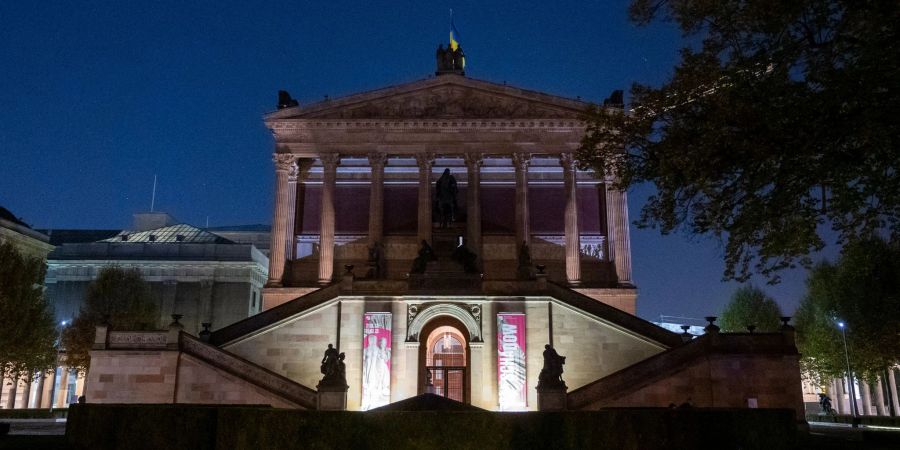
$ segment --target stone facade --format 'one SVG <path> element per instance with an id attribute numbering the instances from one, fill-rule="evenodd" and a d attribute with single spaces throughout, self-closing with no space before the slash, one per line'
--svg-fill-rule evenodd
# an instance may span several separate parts
<path id="1" fill-rule="evenodd" d="M 274 135 L 275 204 L 263 311 L 209 334 L 204 343 L 184 332 L 166 345 L 190 374 L 192 394 L 173 394 L 170 401 L 187 402 L 243 403 L 261 391 L 275 395 L 268 404 L 306 408 L 359 410 L 432 392 L 489 410 L 537 410 L 537 388 L 548 344 L 567 359 L 562 377 L 571 392 L 559 390 L 553 408 L 588 409 L 609 406 L 667 406 L 663 399 L 689 396 L 701 406 L 751 406 L 800 407 L 798 357 L 791 334 L 705 337 L 686 343 L 680 336 L 634 316 L 637 291 L 632 279 L 626 193 L 612 189 L 614 179 L 600 179 L 578 168 L 573 154 L 585 130 L 580 118 L 586 103 L 444 73 L 435 78 L 303 106 L 287 103 L 264 119 Z M 443 226 L 436 220 L 434 183 L 446 168 L 456 177 L 458 190 L 454 222 Z M 126 377 L 122 386 L 88 383 L 89 390 L 122 390 L 142 401 L 141 387 Z M 123 354 L 107 349 L 94 352 L 94 358 L 141 359 L 141 353 Z M 332 377 L 341 366 L 345 377 L 336 384 L 324 384 L 323 373 Z M 225 372 L 221 379 L 209 374 L 210 368 Z M 244 398 L 235 390 L 249 390 Z"/>

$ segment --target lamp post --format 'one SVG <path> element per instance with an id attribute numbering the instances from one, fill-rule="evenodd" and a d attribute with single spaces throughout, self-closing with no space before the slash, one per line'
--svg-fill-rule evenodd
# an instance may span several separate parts
<path id="1" fill-rule="evenodd" d="M 67 319 L 60 322 L 60 335 L 57 339 L 56 352 L 57 356 L 56 361 L 56 366 L 53 373 L 53 378 L 49 400 L 49 411 L 52 413 L 55 407 L 56 387 L 58 380 L 57 372 L 61 372 L 60 365 L 60 357 L 61 335 L 68 323 Z"/>
<path id="2" fill-rule="evenodd" d="M 855 397 L 854 381 L 850 364 L 849 354 L 846 339 L 845 323 L 840 320 L 837 324 L 841 330 L 843 343 L 845 352 L 845 358 L 847 367 L 848 381 L 849 395 L 851 414 L 854 419 L 852 426 L 857 427 L 858 408 Z"/>

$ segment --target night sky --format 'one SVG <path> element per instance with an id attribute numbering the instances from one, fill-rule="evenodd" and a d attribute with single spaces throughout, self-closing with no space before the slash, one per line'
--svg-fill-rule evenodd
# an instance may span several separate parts
<path id="1" fill-rule="evenodd" d="M 627 21 L 625 1 L 410 1 L 323 2 L 171 1 L 85 1 L 0 2 L 0 203 L 36 228 L 126 228 L 133 213 L 149 209 L 154 174 L 159 178 L 155 210 L 163 210 L 190 224 L 215 226 L 271 222 L 273 186 L 272 139 L 262 123 L 262 115 L 274 109 L 277 90 L 286 89 L 303 103 L 425 78 L 434 72 L 434 48 L 448 40 L 448 10 L 452 7 L 467 57 L 467 76 L 545 92 L 599 102 L 614 89 L 627 89 L 634 82 L 658 84 L 670 75 L 683 39 L 669 23 L 639 29 Z M 662 236 L 657 231 L 632 228 L 634 278 L 640 289 L 638 314 L 653 321 L 661 314 L 695 317 L 718 313 L 737 284 L 720 282 L 723 266 L 720 246 L 708 237 Z M 804 291 L 805 270 L 787 272 L 781 285 L 770 287 L 756 280 L 791 314 Z M 634 219 L 651 188 L 642 185 L 630 193 L 631 214 Z"/>

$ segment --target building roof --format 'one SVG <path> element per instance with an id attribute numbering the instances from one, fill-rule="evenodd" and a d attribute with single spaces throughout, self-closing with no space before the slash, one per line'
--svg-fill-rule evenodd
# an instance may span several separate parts
<path id="1" fill-rule="evenodd" d="M 230 240 L 188 224 L 179 224 L 143 231 L 135 231 L 124 230 L 112 237 L 103 239 L 99 242 L 122 242 L 145 243 L 153 242 L 160 243 L 206 243 L 229 244 L 234 242 Z"/>
<path id="2" fill-rule="evenodd" d="M 100 241 L 117 235 L 122 230 L 114 229 L 48 229 L 36 230 L 46 234 L 50 238 L 49 242 L 51 245 L 58 246 L 65 244 L 84 243 L 88 243 Z"/>
<path id="3" fill-rule="evenodd" d="M 15 216 L 12 212 L 5 208 L 0 205 L 0 219 L 2 219 L 24 227 L 31 228 L 30 226 L 19 218 Z"/>

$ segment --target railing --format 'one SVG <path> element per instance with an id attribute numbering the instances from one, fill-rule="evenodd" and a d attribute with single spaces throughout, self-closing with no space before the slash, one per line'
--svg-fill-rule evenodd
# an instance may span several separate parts
<path id="1" fill-rule="evenodd" d="M 247 382 L 263 388 L 299 405 L 307 409 L 316 409 L 317 393 L 313 390 L 224 350 L 211 346 L 188 334 L 182 332 L 179 339 L 180 348 L 183 352 L 242 379 Z"/>

